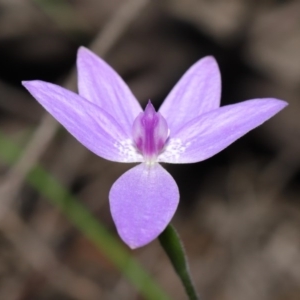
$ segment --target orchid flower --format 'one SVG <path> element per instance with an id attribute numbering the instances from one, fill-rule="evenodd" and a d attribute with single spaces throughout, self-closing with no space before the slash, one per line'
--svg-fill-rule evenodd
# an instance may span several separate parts
<path id="1" fill-rule="evenodd" d="M 286 106 L 286 102 L 271 98 L 255 99 L 231 105 L 220 107 L 221 81 L 218 66 L 213 57 L 206 57 L 198 61 L 186 72 L 167 97 L 157 113 L 149 100 L 144 111 L 123 80 L 107 63 L 86 48 L 81 47 L 78 52 L 77 62 L 79 95 L 54 84 L 36 80 L 23 82 L 23 84 L 36 100 L 80 142 L 91 151 L 102 158 L 113 161 L 127 163 L 140 163 L 122 175 L 113 185 L 109 193 L 110 209 L 119 234 L 125 243 L 133 249 L 145 245 L 155 239 L 166 227 L 175 213 L 179 200 L 179 193 L 177 185 L 173 178 L 159 163 L 195 163 L 209 158 L 221 151 L 242 136 L 272 117 Z"/>

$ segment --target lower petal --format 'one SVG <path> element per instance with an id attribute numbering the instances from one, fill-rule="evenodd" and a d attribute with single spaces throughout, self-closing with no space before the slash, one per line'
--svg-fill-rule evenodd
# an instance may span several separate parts
<path id="1" fill-rule="evenodd" d="M 145 164 L 141 164 L 124 173 L 112 186 L 109 196 L 111 213 L 119 234 L 125 243 L 132 249 L 146 245 L 157 237 L 165 228 L 169 223 L 175 212 L 179 201 L 179 191 L 176 183 L 170 174 L 158 164 L 150 166 Z"/>

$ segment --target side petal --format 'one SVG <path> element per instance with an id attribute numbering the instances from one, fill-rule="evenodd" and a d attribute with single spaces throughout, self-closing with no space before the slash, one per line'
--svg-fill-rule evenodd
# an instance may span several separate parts
<path id="1" fill-rule="evenodd" d="M 97 155 L 109 160 L 121 162 L 140 162 L 142 158 L 131 145 L 129 137 L 125 134 L 123 130 L 113 117 L 100 108 L 76 94 L 61 87 L 50 83 L 39 81 L 28 81 L 22 83 L 35 99 L 82 144 Z"/>
<path id="2" fill-rule="evenodd" d="M 158 161 L 172 163 L 192 163 L 204 160 L 216 154 L 245 134 L 263 123 L 273 116 L 285 107 L 287 103 L 281 100 L 271 99 L 256 99 L 247 101 L 232 105 L 225 106 L 196 118 L 190 122 L 173 136 L 172 135 L 163 153 L 158 157 Z"/>
<path id="3" fill-rule="evenodd" d="M 159 111 L 164 117 L 166 119 L 171 132 L 175 133 L 188 122 L 200 115 L 220 107 L 221 81 L 220 72 L 217 63 L 214 58 L 209 56 L 200 60 L 191 67 L 183 76 L 175 86 L 165 100 L 159 110 Z"/>
<path id="4" fill-rule="evenodd" d="M 110 209 L 119 234 L 125 243 L 132 249 L 146 245 L 157 237 L 163 231 L 170 221 L 174 214 L 178 205 L 179 199 L 179 193 L 177 185 L 171 175 L 163 168 L 158 164 L 150 166 L 144 164 L 140 164 L 123 174 L 113 185 L 110 191 L 109 197 L 110 203 Z"/>
<path id="5" fill-rule="evenodd" d="M 77 61 L 78 77 L 78 89 L 81 96 L 97 105 L 115 117 L 115 118 L 128 135 L 131 131 L 131 127 L 135 118 L 142 110 L 140 105 L 126 84 L 122 79 L 106 62 L 89 50 L 81 46 L 78 51 Z"/>

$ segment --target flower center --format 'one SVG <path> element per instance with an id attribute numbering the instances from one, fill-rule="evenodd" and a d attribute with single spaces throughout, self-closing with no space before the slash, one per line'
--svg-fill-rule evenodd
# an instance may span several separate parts
<path id="1" fill-rule="evenodd" d="M 144 112 L 140 113 L 135 120 L 132 127 L 133 139 L 137 148 L 142 154 L 147 164 L 152 164 L 156 162 L 156 158 L 163 148 L 168 138 L 169 129 L 166 121 L 162 115 L 158 112 L 156 112 L 150 100 L 149 101 Z"/>

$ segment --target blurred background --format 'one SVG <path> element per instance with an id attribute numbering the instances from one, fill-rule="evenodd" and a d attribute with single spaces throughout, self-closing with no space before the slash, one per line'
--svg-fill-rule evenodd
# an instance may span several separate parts
<path id="1" fill-rule="evenodd" d="M 80 200 L 99 221 L 115 235 L 115 231 L 108 205 L 108 192 L 113 182 L 132 165 L 112 163 L 99 158 L 84 148 L 71 136 L 54 122 L 20 84 L 21 80 L 39 79 L 56 83 L 76 91 L 76 53 L 79 46 L 85 45 L 103 57 L 119 72 L 143 106 L 150 98 L 157 109 L 172 87 L 192 63 L 207 55 L 213 55 L 218 61 L 222 76 L 222 106 L 253 98 L 274 97 L 286 100 L 290 105 L 264 125 L 248 134 L 214 157 L 204 162 L 188 165 L 165 165 L 178 184 L 182 200 L 173 221 L 184 243 L 196 287 L 206 300 L 300 300 L 300 118 L 300 2 L 273 0 L 164 0 L 160 1 L 138 0 L 0 0 L 0 200 L 0 300 L 145 299 L 101 251 L 28 180 L 29 171 L 37 163 Z M 183 288 L 158 242 L 154 241 L 149 245 L 130 253 L 166 292 L 173 299 L 186 299 Z M 4 137 L 14 143 L 21 151 L 19 159 L 9 163 L 5 156 L 13 151 L 2 141 Z"/>

